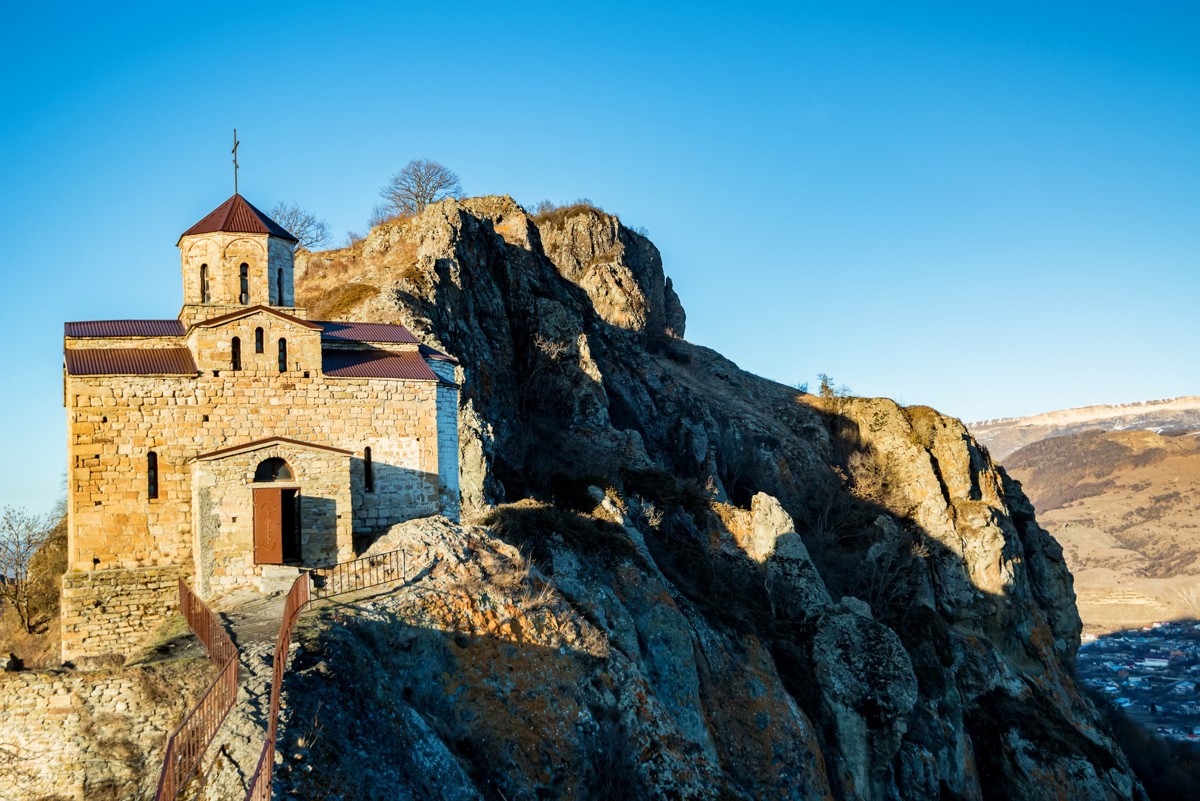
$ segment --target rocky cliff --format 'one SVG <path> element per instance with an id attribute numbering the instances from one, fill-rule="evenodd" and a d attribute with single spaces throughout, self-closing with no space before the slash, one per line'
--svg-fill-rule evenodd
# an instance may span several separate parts
<path id="1" fill-rule="evenodd" d="M 398 527 L 372 548 L 412 547 L 427 556 L 422 579 L 408 591 L 325 613 L 325 624 L 306 628 L 288 692 L 283 781 L 298 798 L 1126 799 L 1146 796 L 1071 675 L 1081 624 L 1060 546 L 1037 524 L 1027 498 L 958 422 L 925 407 L 903 408 L 888 400 L 811 396 L 749 374 L 716 353 L 684 341 L 685 315 L 652 242 L 597 209 L 581 205 L 534 218 L 506 196 L 437 203 L 419 216 L 388 222 L 350 249 L 301 257 L 299 299 L 318 315 L 397 322 L 460 359 L 462 491 L 472 526 L 421 521 Z"/>

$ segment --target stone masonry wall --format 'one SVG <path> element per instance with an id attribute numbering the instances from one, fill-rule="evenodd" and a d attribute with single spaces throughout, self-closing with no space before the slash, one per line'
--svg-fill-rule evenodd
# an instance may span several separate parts
<path id="1" fill-rule="evenodd" d="M 183 571 L 177 566 L 64 573 L 61 606 L 61 630 L 63 660 L 69 660 L 84 656 L 111 654 L 126 655 L 142 643 L 147 635 L 178 610 L 178 580 Z"/>
<path id="2" fill-rule="evenodd" d="M 189 332 L 188 343 L 199 371 L 210 376 L 214 373 L 234 372 L 241 377 L 258 376 L 274 378 L 307 372 L 313 374 L 322 369 L 321 332 L 261 311 L 212 327 L 196 327 Z M 240 340 L 241 370 L 234 371 L 232 365 L 232 342 L 235 337 Z M 279 371 L 280 339 L 286 343 L 286 371 Z M 259 327 L 263 329 L 264 348 L 260 354 L 256 349 L 256 331 Z"/>
<path id="3" fill-rule="evenodd" d="M 270 300 L 270 305 L 277 306 L 291 306 L 294 302 L 294 247 L 291 243 L 272 237 L 268 241 L 268 256 L 269 280 L 271 285 Z M 284 272 L 282 285 L 283 297 L 279 297 L 278 272 L 281 268 Z"/>
<path id="4" fill-rule="evenodd" d="M 162 753 L 168 736 L 212 673 L 205 659 L 158 665 L 92 672 L 21 672 L 0 674 L 0 797 L 6 801 L 110 801 L 151 798 L 157 781 Z"/>
<path id="5" fill-rule="evenodd" d="M 436 387 L 433 383 L 375 379 L 327 379 L 317 373 L 266 376 L 226 372 L 194 378 L 114 377 L 68 377 L 70 484 L 68 494 L 71 533 L 68 557 L 71 571 L 165 565 L 189 565 L 192 560 L 192 458 L 203 453 L 276 435 L 349 450 L 361 457 L 363 447 L 371 444 L 377 476 L 394 475 L 398 483 L 396 492 L 368 495 L 355 486 L 356 521 L 404 519 L 438 513 Z M 157 452 L 159 476 L 157 499 L 148 498 L 146 460 L 150 450 Z M 380 508 L 381 503 L 406 505 L 400 509 Z"/>
<path id="6" fill-rule="evenodd" d="M 430 363 L 433 370 L 447 385 L 439 385 L 437 392 L 438 472 L 441 510 L 443 515 L 457 522 L 461 512 L 461 498 L 459 482 L 458 437 L 458 414 L 459 392 L 457 385 L 455 364 L 447 361 L 435 360 Z"/>
<path id="7" fill-rule="evenodd" d="M 249 301 L 247 305 L 266 304 L 290 306 L 293 264 L 293 250 L 291 244 L 263 234 L 213 232 L 185 237 L 179 243 L 185 304 L 199 304 L 201 300 L 200 266 L 207 264 L 210 302 L 216 304 L 235 304 L 240 302 L 240 265 L 244 263 L 248 266 Z M 285 270 L 285 294 L 287 302 L 275 303 L 277 272 L 281 267 Z"/>

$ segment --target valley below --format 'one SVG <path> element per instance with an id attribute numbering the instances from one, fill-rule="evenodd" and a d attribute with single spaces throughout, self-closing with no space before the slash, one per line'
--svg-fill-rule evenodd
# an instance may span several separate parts
<path id="1" fill-rule="evenodd" d="M 1200 397 L 1123 406 L 1091 407 L 1014 420 L 971 425 L 972 431 L 1021 485 L 1035 507 L 1039 521 L 1060 541 L 1075 582 L 1077 600 L 1086 638 L 1169 621 L 1200 617 L 1200 421 Z M 1027 443 L 1011 451 L 1012 444 L 1023 441 Z"/>

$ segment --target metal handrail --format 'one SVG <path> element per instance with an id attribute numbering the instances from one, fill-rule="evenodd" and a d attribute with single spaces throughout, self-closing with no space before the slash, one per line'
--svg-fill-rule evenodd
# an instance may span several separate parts
<path id="1" fill-rule="evenodd" d="M 287 596 L 275 648 L 266 740 L 254 771 L 248 780 L 246 801 L 271 801 L 281 690 L 294 626 L 302 611 L 314 600 L 320 600 L 397 581 L 407 581 L 407 552 L 402 549 L 313 570 L 298 576 Z"/>
<path id="2" fill-rule="evenodd" d="M 236 701 L 237 687 L 238 653 L 235 645 L 217 617 L 190 589 L 183 580 L 179 578 L 180 610 L 190 629 L 204 645 L 211 661 L 219 667 L 219 673 L 196 705 L 184 718 L 168 738 L 154 801 L 173 801 L 199 766 L 208 746 Z"/>

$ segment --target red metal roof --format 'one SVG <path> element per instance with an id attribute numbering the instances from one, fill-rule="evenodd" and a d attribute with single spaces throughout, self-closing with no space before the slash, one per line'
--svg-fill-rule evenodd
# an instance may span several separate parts
<path id="1" fill-rule="evenodd" d="M 65 364 L 68 375 L 196 375 L 197 369 L 190 351 L 186 348 L 111 348 L 107 349 L 69 349 L 65 351 Z"/>
<path id="2" fill-rule="evenodd" d="M 424 358 L 436 361 L 445 361 L 458 364 L 458 360 L 451 356 L 427 345 L 421 344 L 418 349 L 420 353 Z"/>
<path id="3" fill-rule="evenodd" d="M 183 325 L 176 319 L 168 320 L 123 320 L 68 322 L 64 325 L 66 337 L 138 337 L 181 336 L 185 333 Z"/>
<path id="4" fill-rule="evenodd" d="M 323 371 L 326 376 L 341 378 L 384 378 L 423 381 L 439 381 L 438 377 L 425 362 L 417 351 L 398 352 L 360 349 L 331 349 L 323 349 Z"/>
<path id="5" fill-rule="evenodd" d="M 251 233 L 267 234 L 292 242 L 299 241 L 293 235 L 238 194 L 235 194 L 196 224 L 183 233 L 180 237 L 213 232 Z"/>
<path id="6" fill-rule="evenodd" d="M 323 339 L 339 341 L 350 341 L 384 343 L 402 343 L 415 344 L 419 342 L 405 326 L 396 324 L 324 321 L 312 321 L 323 328 Z"/>

